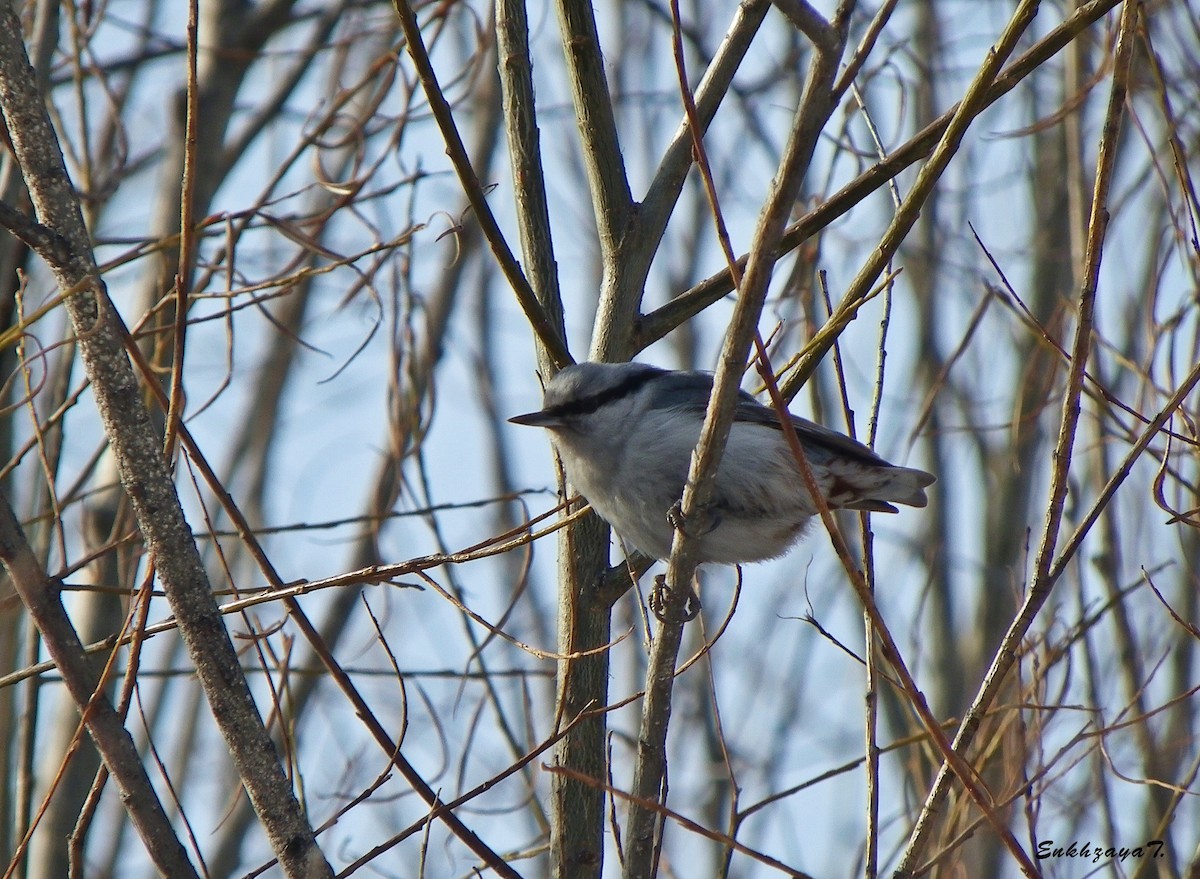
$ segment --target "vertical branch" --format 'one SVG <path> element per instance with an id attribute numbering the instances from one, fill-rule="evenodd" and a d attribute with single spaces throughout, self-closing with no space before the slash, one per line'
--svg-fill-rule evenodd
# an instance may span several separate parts
<path id="1" fill-rule="evenodd" d="M 426 49 L 415 14 L 408 0 L 393 0 L 393 5 L 399 19 L 409 54 L 413 62 L 459 180 L 499 265 L 516 296 L 539 341 L 550 353 L 556 364 L 561 367 L 570 362 L 564 339 L 556 330 L 554 323 L 534 294 L 487 203 L 483 189 L 474 171 L 453 117 L 452 111 L 441 89 Z"/>
<path id="2" fill-rule="evenodd" d="M 582 151 L 603 255 L 606 264 L 619 249 L 632 217 L 633 201 L 626 174 L 592 6 L 576 0 L 556 0 L 571 93 L 582 144 Z"/>
<path id="3" fill-rule="evenodd" d="M 525 271 L 534 294 L 561 339 L 566 339 L 562 303 L 559 288 L 541 154 L 540 136 L 537 123 L 527 17 L 524 0 L 498 0 L 496 7 L 497 56 L 503 105 L 503 119 L 512 163 L 514 196 Z M 543 344 L 538 351 L 539 366 L 544 369 L 554 365 L 551 353 Z"/>
<path id="4" fill-rule="evenodd" d="M 653 248 L 644 246 L 634 233 L 636 225 L 635 206 L 627 178 L 592 5 L 578 0 L 556 0 L 568 76 L 599 239 L 602 268 L 601 287 L 589 355 L 590 359 L 604 361 L 626 361 L 634 352 L 632 345 L 634 329 Z"/>
<path id="5" fill-rule="evenodd" d="M 880 748 L 878 738 L 879 711 L 880 653 L 876 648 L 877 636 L 871 614 L 864 609 L 864 759 L 866 779 L 866 826 L 863 862 L 863 879 L 874 879 L 878 874 L 880 819 Z M 884 296 L 884 312 L 881 323 L 874 395 L 872 401 L 865 440 L 868 446 L 874 448 L 883 393 L 887 348 L 886 343 L 892 303 L 892 284 L 888 283 Z M 873 596 L 877 593 L 874 561 L 874 537 L 868 513 L 860 513 L 864 583 L 865 590 Z M 886 149 L 858 86 L 850 83 L 849 88 L 863 115 L 863 119 L 879 160 L 887 160 Z M 835 360 L 847 423 L 853 437 L 853 423 L 847 399 L 845 375 L 839 361 Z M 898 186 L 893 180 L 889 184 L 889 193 L 894 208 L 899 210 L 901 199 Z M 833 313 L 823 273 L 821 283 L 827 310 Z M 888 274 L 893 275 L 893 267 L 889 261 Z M 839 353 L 839 346 L 834 346 L 835 358 Z"/>
<path id="6" fill-rule="evenodd" d="M 195 256 L 195 224 L 193 209 L 199 117 L 199 89 L 197 65 L 199 17 L 198 0 L 189 0 L 187 29 L 187 80 L 185 88 L 184 162 L 180 196 L 180 221 L 178 270 L 175 277 L 175 305 L 173 341 L 174 349 L 171 359 L 169 404 L 166 422 L 166 459 L 173 460 L 177 433 L 185 403 L 183 392 L 183 373 L 192 264 Z"/>
<path id="7" fill-rule="evenodd" d="M 684 622 L 682 613 L 697 568 L 697 545 L 685 529 L 711 502 L 715 474 L 729 434 L 742 373 L 757 329 L 786 221 L 797 199 L 818 138 L 832 110 L 831 89 L 844 43 L 850 3 L 840 5 L 835 23 L 805 29 L 816 49 L 784 152 L 759 219 L 734 313 L 727 329 L 699 442 L 693 453 L 679 510 L 684 526 L 675 530 L 666 580 L 666 598 L 649 661 L 628 821 L 628 840 L 624 877 L 631 879 L 654 875 L 658 812 L 650 806 L 665 798 L 666 737 L 671 709 L 672 686 Z M 693 138 L 701 135 L 693 128 Z"/>
<path id="8" fill-rule="evenodd" d="M 556 744 L 551 763 L 581 773 L 581 777 L 566 777 L 566 773 L 556 773 L 551 783 L 551 875 L 559 879 L 600 877 L 603 864 L 604 792 L 601 782 L 607 776 L 605 752 L 605 723 L 603 711 L 576 723 L 583 713 L 603 707 L 607 702 L 609 667 L 608 651 L 603 647 L 610 641 L 611 615 L 598 584 L 607 564 L 609 527 L 594 513 L 564 529 L 559 543 L 558 602 L 559 651 L 565 658 L 559 661 L 556 686 L 555 731 L 572 724 L 570 731 Z"/>
<path id="9" fill-rule="evenodd" d="M 552 875 L 566 879 L 600 876 L 603 864 L 604 792 L 599 782 L 607 776 L 605 752 L 606 716 L 602 711 L 576 723 L 581 713 L 608 703 L 609 654 L 603 647 L 610 638 L 610 611 L 596 580 L 604 567 L 608 538 L 607 528 L 595 515 L 562 531 L 558 546 L 558 641 L 561 658 L 557 663 L 555 729 L 573 724 L 553 749 L 551 764 L 566 771 L 551 774 L 550 861 Z M 551 233 L 534 99 L 527 16 L 523 0 L 498 0 L 496 11 L 499 68 L 504 107 L 504 118 L 512 164 L 518 227 L 527 271 L 534 294 L 564 340 L 565 328 Z M 537 347 L 538 368 L 547 379 L 557 365 L 546 346 Z"/>

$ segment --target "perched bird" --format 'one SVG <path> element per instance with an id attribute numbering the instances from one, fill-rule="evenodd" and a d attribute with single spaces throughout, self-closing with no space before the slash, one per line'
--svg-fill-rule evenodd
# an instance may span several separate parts
<path id="1" fill-rule="evenodd" d="M 571 482 L 620 536 L 649 556 L 664 560 L 670 556 L 673 533 L 670 515 L 683 492 L 692 452 L 698 441 L 713 382 L 711 373 L 670 371 L 639 363 L 609 364 L 583 362 L 560 370 L 546 386 L 542 410 L 509 418 L 512 423 L 548 428 Z M 769 559 L 785 554 L 802 535 L 808 522 L 818 511 L 804 483 L 775 411 L 740 391 L 729 439 L 717 471 L 711 507 L 704 511 L 702 533 L 697 534 L 700 561 L 731 564 Z M 830 508 L 898 513 L 892 502 L 922 508 L 927 502 L 924 490 L 936 477 L 922 470 L 892 465 L 853 439 L 794 415 L 792 421 L 814 475 Z"/>

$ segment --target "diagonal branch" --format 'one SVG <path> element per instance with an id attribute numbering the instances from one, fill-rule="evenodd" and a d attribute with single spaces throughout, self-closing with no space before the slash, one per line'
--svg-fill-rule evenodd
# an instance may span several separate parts
<path id="1" fill-rule="evenodd" d="M 707 129 L 731 86 L 733 78 L 745 57 L 771 5 L 767 0 L 749 0 L 739 5 L 734 19 L 695 91 L 695 116 L 703 133 Z M 648 188 L 637 219 L 637 235 L 642 244 L 656 249 L 679 197 L 693 160 L 693 137 L 691 120 L 685 117 L 664 152 L 654 177 Z"/>
<path id="2" fill-rule="evenodd" d="M 558 330 L 531 287 L 502 232 L 487 202 L 483 187 L 475 173 L 454 120 L 452 110 L 441 89 L 425 46 L 415 14 L 408 0 L 393 0 L 393 5 L 400 22 L 407 48 L 425 92 L 430 108 L 444 139 L 448 154 L 474 213 L 499 265 L 540 342 L 558 366 L 564 366 L 573 361 Z"/>
<path id="3" fill-rule="evenodd" d="M 1079 300 L 1079 312 L 1062 411 L 1059 434 L 1053 458 L 1054 467 L 1046 522 L 1034 566 L 1034 578 L 1021 607 L 1004 636 L 978 692 L 953 741 L 954 754 L 963 755 L 971 745 L 982 719 L 1015 663 L 1020 644 L 1065 567 L 1062 558 L 1054 565 L 1054 556 L 1068 485 L 1069 469 L 1084 382 L 1084 374 L 1093 339 L 1093 318 L 1099 270 L 1108 218 L 1108 200 L 1114 169 L 1140 3 L 1128 0 L 1122 10 L 1111 91 L 1099 151 L 1088 232 L 1084 279 Z M 925 847 L 936 816 L 949 791 L 951 772 L 948 759 L 941 767 L 920 813 L 896 876 L 911 876 Z M 1129 453 L 1136 458 L 1196 384 L 1195 370 Z M 1101 509 L 1112 493 L 1104 493 L 1096 507 Z M 1078 544 L 1073 538 L 1071 556 Z"/>
<path id="4" fill-rule="evenodd" d="M 833 109 L 831 89 L 844 43 L 850 4 L 842 3 L 833 24 L 826 24 L 813 40 L 816 48 L 789 138 L 758 223 L 731 323 L 727 329 L 699 442 L 691 457 L 689 473 L 679 508 L 684 523 L 694 520 L 710 504 L 717 468 L 732 425 L 733 411 L 743 369 L 760 318 L 787 218 L 795 204 L 821 130 Z M 645 695 L 632 788 L 625 870 L 626 879 L 653 875 L 659 812 L 642 804 L 659 802 L 665 794 L 666 744 L 676 663 L 684 626 L 683 610 L 697 566 L 696 543 L 683 527 L 675 530 L 666 580 L 666 601 L 648 663 Z"/>
<path id="5" fill-rule="evenodd" d="M 52 254 L 56 260 L 63 261 L 69 258 L 69 247 L 66 241 L 53 230 L 26 216 L 6 202 L 0 200 L 0 225 L 34 251 Z"/>
<path id="6" fill-rule="evenodd" d="M 958 149 L 970 125 L 988 105 L 988 94 L 1003 65 L 1036 15 L 1039 4 L 1038 0 L 1023 0 L 987 56 L 954 113 L 931 156 L 919 172 L 912 188 L 899 207 L 880 241 L 849 286 L 840 303 L 826 323 L 812 338 L 801 353 L 795 366 L 780 387 L 784 400 L 790 400 L 806 382 L 847 324 L 853 319 L 860 304 L 870 293 L 879 277 L 919 217 L 921 209 Z"/>
<path id="7" fill-rule="evenodd" d="M 959 111 L 961 103 L 953 106 L 881 161 L 860 175 L 807 214 L 789 226 L 780 242 L 780 255 L 793 249 L 847 213 L 867 196 L 930 153 Z M 1092 0 L 1077 8 L 1071 15 L 1018 57 L 991 84 L 983 98 L 985 107 L 995 103 L 1085 30 L 1110 12 L 1121 0 Z M 682 323 L 734 290 L 731 271 L 725 268 L 639 319 L 634 350 L 641 350 L 662 338 Z M 736 266 L 744 271 L 748 257 L 742 255 Z"/>
<path id="8" fill-rule="evenodd" d="M 98 679 L 61 601 L 61 583 L 50 578 L 42 568 L 29 544 L 6 496 L 0 492 L 0 558 L 39 632 L 48 651 L 81 715 L 107 769 L 119 788 L 122 802 L 156 867 L 162 875 L 185 878 L 198 876 L 176 834 L 146 773 L 135 744 L 105 692 L 103 682 Z"/>
<path id="9" fill-rule="evenodd" d="M 304 612 L 297 599 L 303 591 L 288 590 L 245 517 L 224 488 L 185 424 L 179 424 L 179 440 L 234 526 L 234 530 L 268 580 L 271 592 L 283 601 L 289 616 L 303 634 L 317 656 L 343 692 L 380 747 L 412 787 L 430 807 L 427 817 L 441 819 L 452 832 L 498 874 L 506 879 L 519 879 L 519 874 L 462 822 L 400 752 L 398 745 L 371 711 L 369 706 L 331 654 L 320 634 Z M 150 366 L 123 326 L 119 326 L 128 350 L 144 374 L 150 375 Z M 166 405 L 165 391 L 156 383 L 148 382 L 147 387 L 162 407 Z M 356 585 L 374 581 L 369 578 L 346 580 L 343 585 Z M 483 551 L 495 556 L 507 548 L 491 547 Z M 410 570 L 416 571 L 432 566 L 427 559 Z M 379 565 L 368 570 L 380 571 Z M 229 612 L 227 606 L 219 612 Z"/>
<path id="10" fill-rule="evenodd" d="M 15 155 L 25 179 L 39 222 L 65 239 L 69 252 L 65 261 L 57 251 L 41 251 L 61 289 L 81 287 L 64 300 L 103 425 L 118 465 L 120 476 L 214 717 L 271 844 L 288 876 L 318 877 L 332 875 L 280 763 L 274 744 L 266 731 L 215 602 L 204 568 L 162 453 L 162 439 L 155 430 L 123 345 L 118 320 L 97 272 L 86 227 L 27 55 L 12 0 L 0 1 L 0 99 Z"/>

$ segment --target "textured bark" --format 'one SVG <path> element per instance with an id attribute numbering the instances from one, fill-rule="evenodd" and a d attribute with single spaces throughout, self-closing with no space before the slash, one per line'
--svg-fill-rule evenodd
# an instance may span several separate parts
<path id="1" fill-rule="evenodd" d="M 217 606 L 163 455 L 162 438 L 154 428 L 124 346 L 123 329 L 98 276 L 87 231 L 54 134 L 24 49 L 19 22 L 10 1 L 0 6 L 0 102 L 39 222 L 62 238 L 66 246 L 42 253 L 67 297 L 65 303 L 110 446 L 118 464 L 121 483 L 130 500 L 146 544 L 217 723 L 277 856 L 289 877 L 332 876 L 282 768 L 277 751 L 265 729 Z"/>

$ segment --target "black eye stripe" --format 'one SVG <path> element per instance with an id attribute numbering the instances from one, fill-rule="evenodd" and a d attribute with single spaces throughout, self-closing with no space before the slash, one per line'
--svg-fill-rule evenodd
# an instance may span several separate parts
<path id="1" fill-rule="evenodd" d="M 660 373 L 648 370 L 633 375 L 612 387 L 594 394 L 570 400 L 543 410 L 546 415 L 557 417 L 568 417 L 589 414 L 596 411 L 603 405 L 618 400 L 635 392 Z"/>

